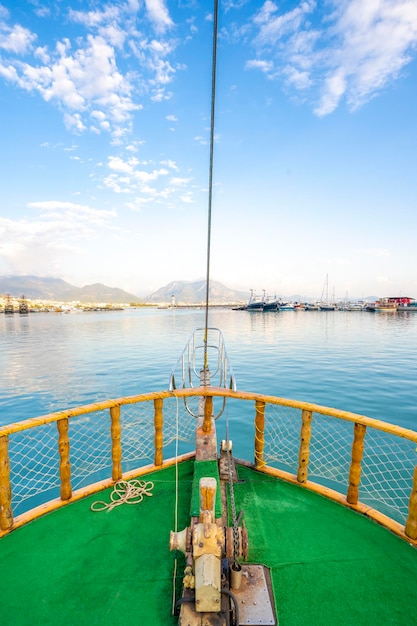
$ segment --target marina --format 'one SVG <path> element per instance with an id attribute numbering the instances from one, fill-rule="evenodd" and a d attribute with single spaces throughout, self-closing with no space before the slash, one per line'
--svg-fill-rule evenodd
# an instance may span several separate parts
<path id="1" fill-rule="evenodd" d="M 237 307 L 232 307 L 236 310 L 241 310 L 253 312 L 268 312 L 272 311 L 276 312 L 289 310 L 294 311 L 338 311 L 385 312 L 407 311 L 412 312 L 417 311 L 417 299 L 408 297 L 391 297 L 381 298 L 374 302 L 361 300 L 357 301 L 342 300 L 329 302 L 328 300 L 320 300 L 316 302 L 290 302 L 281 300 L 276 298 L 270 299 L 263 297 L 257 297 L 251 293 L 248 303 Z"/>

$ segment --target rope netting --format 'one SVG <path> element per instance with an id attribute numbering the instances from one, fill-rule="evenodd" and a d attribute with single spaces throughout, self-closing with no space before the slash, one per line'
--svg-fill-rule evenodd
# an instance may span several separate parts
<path id="1" fill-rule="evenodd" d="M 359 490 L 359 501 L 404 524 L 406 520 L 414 469 L 417 463 L 416 442 L 373 428 L 368 427 L 366 431 L 364 452 L 361 467 L 361 480 Z M 349 474 L 354 434 L 354 423 L 318 413 L 312 413 L 311 436 L 309 451 L 308 479 L 345 495 L 349 484 Z M 265 442 L 264 459 L 267 464 L 292 474 L 297 474 L 301 426 L 301 410 L 294 408 L 272 404 L 265 407 Z"/>
<path id="2" fill-rule="evenodd" d="M 28 430 L 9 435 L 9 451 L 13 514 L 17 515 L 37 505 L 59 496 L 60 483 L 59 470 L 59 459 L 57 441 L 57 430 L 56 423 L 42 425 Z"/>
<path id="3" fill-rule="evenodd" d="M 402 524 L 406 522 L 414 469 L 417 463 L 416 442 L 367 426 L 359 492 L 359 501 L 387 515 Z M 13 517 L 60 496 L 60 483 L 57 423 L 53 422 L 8 435 Z M 112 477 L 112 447 L 110 410 L 104 409 L 68 419 L 69 459 L 71 470 L 71 486 L 73 491 Z M 345 495 L 348 489 L 354 431 L 353 422 L 313 412 L 311 423 L 311 438 L 309 448 L 308 479 Z M 267 403 L 265 407 L 264 463 L 297 476 L 298 470 L 302 413 L 301 408 Z M 123 473 L 154 463 L 155 450 L 155 409 L 153 400 L 149 400 L 120 406 L 120 421 L 122 460 Z M 195 450 L 196 419 L 188 411 L 183 398 L 168 397 L 163 400 L 163 457 L 166 459 Z M 255 406 L 254 402 L 235 398 L 229 400 L 227 412 L 230 417 L 230 436 L 237 439 L 237 456 L 250 459 L 253 454 Z M 244 456 L 240 455 L 241 438 L 252 441 L 252 446 L 245 443 Z M 197 396 L 186 400 L 198 404 Z M 214 402 L 223 402 L 222 398 L 215 398 Z M 222 425 L 217 424 L 220 433 Z"/>
<path id="4" fill-rule="evenodd" d="M 362 471 L 360 495 L 363 502 L 403 523 L 407 517 L 408 505 L 414 469 L 417 462 L 416 444 L 406 439 L 391 436 L 387 433 L 367 428 L 366 443 L 362 465 Z"/>
<path id="5" fill-rule="evenodd" d="M 109 436 L 110 430 L 110 416 L 108 410 L 88 415 L 84 415 L 72 418 L 69 422 L 71 477 L 72 488 L 75 490 L 86 486 L 94 480 L 106 477 L 106 470 L 111 472 L 111 440 Z"/>
<path id="6" fill-rule="evenodd" d="M 18 515 L 34 507 L 60 496 L 60 485 L 57 423 L 49 423 L 9 435 L 9 450 L 13 516 Z M 107 409 L 88 414 L 69 418 L 69 427 L 71 478 L 72 489 L 76 490 L 112 476 L 112 450 L 110 413 Z M 124 473 L 154 462 L 154 406 L 152 401 L 122 406 L 120 419 L 121 429 L 121 443 L 123 454 L 122 465 Z M 163 436 L 164 458 L 174 456 L 178 422 L 179 455 L 195 449 L 195 419 L 190 416 L 184 408 L 183 401 L 169 398 L 164 401 L 164 417 Z M 179 420 L 177 416 L 177 406 L 180 413 Z"/>

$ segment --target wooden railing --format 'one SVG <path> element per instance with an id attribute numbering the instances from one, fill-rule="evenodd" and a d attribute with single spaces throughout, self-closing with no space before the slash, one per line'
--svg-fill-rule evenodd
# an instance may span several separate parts
<path id="1" fill-rule="evenodd" d="M 175 459 L 164 460 L 164 410 L 168 401 L 175 401 L 178 412 L 178 398 L 205 397 L 207 411 L 212 412 L 213 398 L 220 397 L 254 404 L 252 411 L 254 422 L 254 467 L 260 471 L 274 475 L 326 496 L 373 518 L 407 540 L 417 544 L 417 464 L 410 473 L 410 479 L 406 521 L 402 524 L 376 509 L 360 502 L 361 477 L 366 433 L 372 429 L 385 433 L 396 439 L 406 440 L 417 445 L 417 432 L 367 417 L 318 405 L 258 394 L 211 387 L 198 388 L 158 392 L 97 403 L 24 421 L 0 428 L 0 536 L 45 512 L 110 486 L 122 478 L 126 479 L 174 463 Z M 13 511 L 12 477 L 14 460 L 9 453 L 9 440 L 16 435 L 53 422 L 57 423 L 57 443 L 59 462 L 60 497 L 14 518 Z M 69 435 L 69 424 L 73 418 L 98 412 L 108 409 L 110 414 L 111 466 L 111 475 L 90 487 L 73 491 L 71 480 L 71 443 Z M 346 494 L 336 491 L 308 479 L 311 448 L 310 444 L 315 415 L 326 416 L 352 424 L 352 440 Z M 123 472 L 123 456 L 121 414 L 124 406 L 148 403 L 153 416 L 153 463 L 129 472 Z M 267 428 L 273 418 L 267 413 L 282 408 L 295 409 L 300 412 L 299 446 L 296 471 L 290 473 L 271 466 L 265 459 L 265 450 L 268 443 Z M 192 453 L 181 457 L 190 457 Z"/>

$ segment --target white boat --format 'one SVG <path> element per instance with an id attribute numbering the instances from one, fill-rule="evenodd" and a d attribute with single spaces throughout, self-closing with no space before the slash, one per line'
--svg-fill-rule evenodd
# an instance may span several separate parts
<path id="1" fill-rule="evenodd" d="M 249 299 L 248 303 L 245 308 L 245 310 L 252 311 L 263 311 L 264 307 L 265 299 L 265 291 L 262 297 L 262 298 L 255 295 L 254 290 L 251 290 Z"/>
<path id="2" fill-rule="evenodd" d="M 279 301 L 276 296 L 272 297 L 266 297 L 265 301 L 264 302 L 263 311 L 265 312 L 274 311 L 276 312 L 280 310 Z"/>
<path id="3" fill-rule="evenodd" d="M 334 298 L 333 297 L 333 302 L 330 302 L 328 296 L 328 275 L 326 275 L 326 278 L 324 286 L 322 292 L 321 296 L 320 301 L 318 304 L 318 310 L 323 311 L 333 311 L 337 308 L 334 302 Z"/>

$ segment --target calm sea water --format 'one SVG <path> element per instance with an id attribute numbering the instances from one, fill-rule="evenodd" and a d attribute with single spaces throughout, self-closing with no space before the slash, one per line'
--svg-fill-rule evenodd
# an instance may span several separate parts
<path id="1" fill-rule="evenodd" d="M 239 389 L 266 393 L 325 405 L 360 413 L 417 430 L 417 313 L 307 312 L 252 313 L 226 310 L 210 310 L 209 324 L 222 330 Z M 139 309 L 116 312 L 42 313 L 26 316 L 0 316 L 0 364 L 1 370 L 0 425 L 95 401 L 167 388 L 170 372 L 193 329 L 204 325 L 204 310 L 173 310 Z"/>

